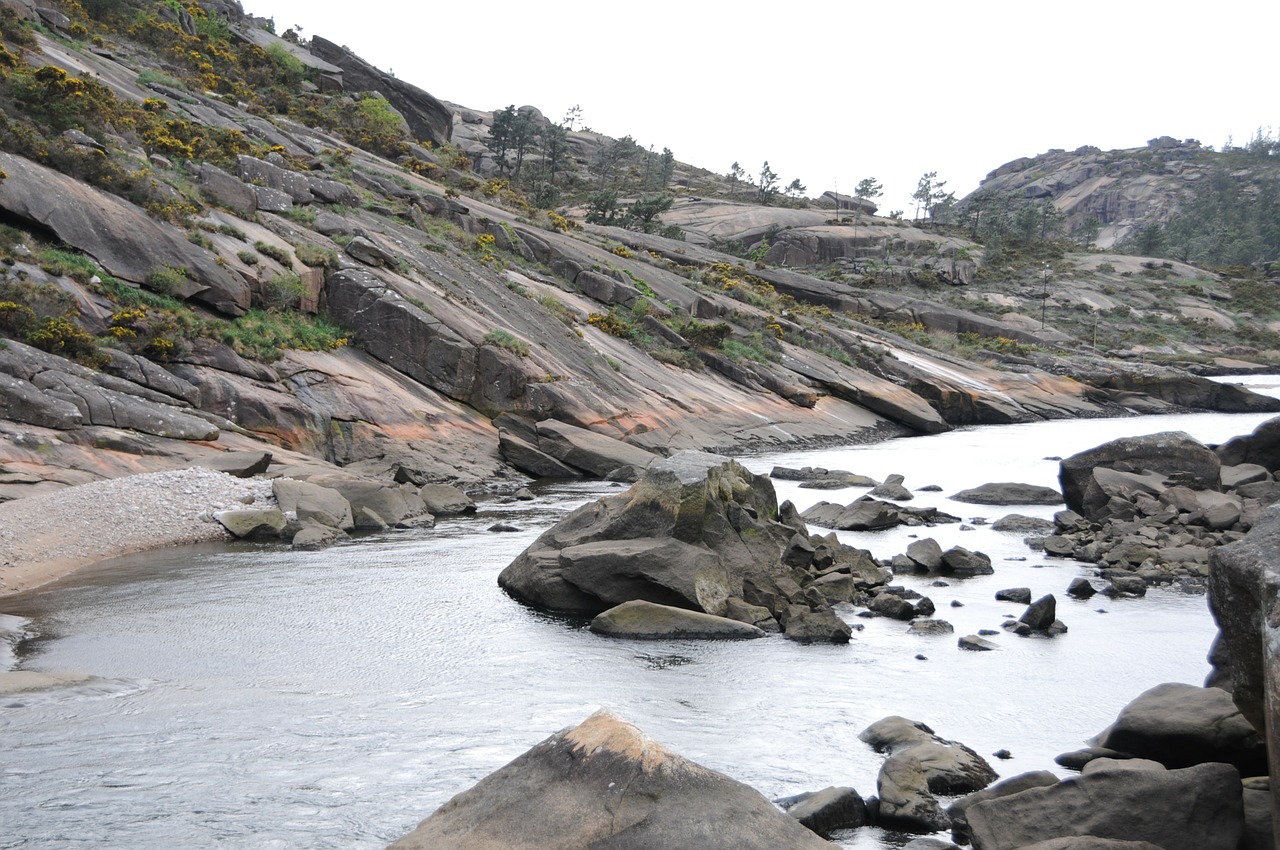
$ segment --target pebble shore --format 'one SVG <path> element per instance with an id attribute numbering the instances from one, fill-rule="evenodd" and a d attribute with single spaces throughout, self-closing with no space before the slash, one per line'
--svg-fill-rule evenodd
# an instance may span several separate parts
<path id="1" fill-rule="evenodd" d="M 241 479 L 221 472 L 195 467 L 186 469 L 142 474 L 94 482 L 0 504 L 0 598 L 46 583 L 89 563 L 137 552 L 177 545 L 229 539 L 227 532 L 212 518 L 216 511 L 246 506 L 275 504 L 270 479 Z"/>

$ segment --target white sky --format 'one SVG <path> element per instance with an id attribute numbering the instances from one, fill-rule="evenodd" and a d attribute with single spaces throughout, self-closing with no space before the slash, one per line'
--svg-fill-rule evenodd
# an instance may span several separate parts
<path id="1" fill-rule="evenodd" d="M 554 121 L 578 103 L 586 126 L 613 137 L 630 134 L 644 146 L 670 147 L 680 161 L 726 174 L 734 160 L 755 174 L 766 159 L 785 184 L 798 177 L 812 197 L 831 187 L 850 194 L 860 178 L 873 175 L 887 186 L 880 210 L 911 209 L 910 195 L 922 173 L 934 170 L 959 197 L 973 190 L 988 172 L 1014 158 L 1090 144 L 1106 149 L 1139 147 L 1157 135 L 1196 139 L 1219 149 L 1230 135 L 1241 145 L 1259 128 L 1280 125 L 1274 51 L 1280 31 L 1280 2 L 1225 0 L 1213 3 L 1078 0 L 1061 4 L 991 0 L 897 0 L 752 4 L 661 0 L 632 3 L 587 0 L 409 3 L 390 0 L 244 0 L 247 12 L 275 19 L 277 34 L 292 26 L 349 47 L 359 56 L 446 101 L 481 110 L 532 104 Z"/>

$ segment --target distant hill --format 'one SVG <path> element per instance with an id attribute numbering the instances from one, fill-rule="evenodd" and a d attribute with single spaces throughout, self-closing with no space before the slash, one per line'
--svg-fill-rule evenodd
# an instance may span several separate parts
<path id="1" fill-rule="evenodd" d="M 1036 156 L 1017 159 L 992 171 L 975 192 L 960 202 L 961 218 L 997 196 L 1009 196 L 1017 202 L 1050 202 L 1065 217 L 1064 230 L 1102 249 L 1122 247 L 1140 253 L 1214 265 L 1257 263 L 1280 259 L 1280 142 L 1261 132 L 1244 146 L 1215 151 L 1194 140 L 1179 141 L 1167 136 L 1152 139 L 1142 148 L 1106 151 L 1088 145 L 1074 151 L 1052 150 Z"/>

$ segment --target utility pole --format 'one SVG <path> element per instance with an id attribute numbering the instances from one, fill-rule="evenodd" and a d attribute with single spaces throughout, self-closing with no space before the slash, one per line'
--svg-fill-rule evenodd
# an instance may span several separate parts
<path id="1" fill-rule="evenodd" d="M 1046 325 L 1046 315 L 1047 301 L 1049 293 L 1048 288 L 1048 282 L 1049 264 L 1045 261 L 1042 265 L 1042 278 L 1043 282 L 1042 299 L 1042 320 L 1041 329 L 1043 330 Z"/>

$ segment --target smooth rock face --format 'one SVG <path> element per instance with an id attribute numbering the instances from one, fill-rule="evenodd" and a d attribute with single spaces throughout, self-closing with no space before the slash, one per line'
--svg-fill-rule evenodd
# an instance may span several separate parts
<path id="1" fill-rule="evenodd" d="M 1215 667 L 1213 678 L 1226 679 L 1235 705 L 1254 729 L 1264 734 L 1268 740 L 1270 772 L 1272 776 L 1280 775 L 1280 732 L 1275 719 L 1280 706 L 1280 659 L 1277 655 L 1280 644 L 1280 627 L 1274 615 L 1280 605 L 1280 507 L 1272 506 L 1266 510 L 1254 528 L 1241 540 L 1214 550 L 1210 555 L 1209 604 L 1220 630 L 1211 659 Z M 1280 825 L 1280 794 L 1272 790 L 1272 814 Z"/>
<path id="2" fill-rule="evenodd" d="M 574 728 L 557 733 L 445 804 L 412 832 L 391 845 L 392 850 L 567 850 L 670 850 L 677 847 L 704 850 L 820 850 L 832 847 L 748 786 L 668 752 L 636 728 L 601 710 Z"/>
<path id="3" fill-rule="evenodd" d="M 1242 791 L 1238 772 L 1227 764 L 1205 764 L 1173 771 L 1102 771 L 1052 785 L 974 804 L 966 811 L 975 849 L 984 850 L 1013 850 L 1060 837 L 1079 836 L 1150 842 L 1165 850 L 1236 850 L 1243 828 Z"/>
<path id="4" fill-rule="evenodd" d="M 1221 762 L 1234 765 L 1246 776 L 1266 774 L 1267 770 L 1265 742 L 1236 706 L 1227 692 L 1217 688 L 1204 688 L 1178 683 L 1166 683 L 1151 688 L 1132 701 L 1122 710 L 1113 724 L 1092 743 L 1140 758 L 1155 760 L 1173 769 L 1207 762 Z"/>
<path id="5" fill-rule="evenodd" d="M 644 639 L 750 639 L 764 636 L 765 632 L 754 625 L 705 613 L 632 599 L 595 616 L 590 625 L 591 631 L 610 636 Z"/>
<path id="6" fill-rule="evenodd" d="M 242 315 L 250 304 L 250 288 L 238 276 L 216 264 L 212 254 L 188 242 L 182 230 L 149 218 L 143 210 L 116 196 L 98 190 L 61 173 L 12 154 L 0 153 L 0 167 L 7 176 L 0 184 L 0 207 L 14 215 L 50 228 L 64 242 L 88 254 L 114 276 L 137 283 L 145 283 L 152 272 L 163 266 L 186 269 L 191 277 L 180 297 L 194 297 L 224 314 Z"/>

